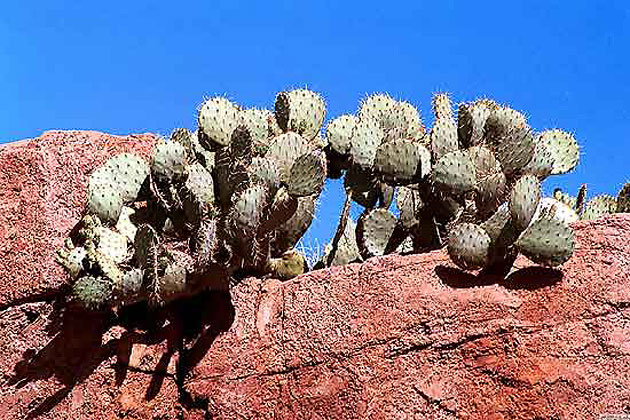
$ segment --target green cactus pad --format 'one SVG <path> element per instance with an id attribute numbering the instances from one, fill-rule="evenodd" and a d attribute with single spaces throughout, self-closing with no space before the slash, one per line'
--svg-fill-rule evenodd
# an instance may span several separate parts
<path id="1" fill-rule="evenodd" d="M 418 109 L 409 102 L 401 101 L 396 103 L 394 111 L 390 116 L 393 126 L 390 130 L 396 129 L 400 130 L 402 139 L 417 141 L 421 140 L 425 134 L 425 130 Z"/>
<path id="2" fill-rule="evenodd" d="M 187 171 L 188 175 L 184 184 L 185 195 L 189 196 L 196 202 L 206 206 L 212 206 L 214 203 L 214 185 L 212 174 L 203 165 L 196 163 L 187 167 Z"/>
<path id="3" fill-rule="evenodd" d="M 384 138 L 384 134 L 377 121 L 369 118 L 361 118 L 356 124 L 352 136 L 352 141 L 350 147 L 350 152 L 353 164 L 365 169 L 369 169 L 373 166 L 377 150 Z"/>
<path id="4" fill-rule="evenodd" d="M 433 95 L 432 102 L 432 107 L 435 119 L 444 119 L 453 120 L 453 108 L 451 100 L 447 93 L 437 93 Z"/>
<path id="5" fill-rule="evenodd" d="M 541 180 L 546 178 L 552 173 L 554 162 L 553 156 L 552 155 L 541 135 L 535 137 L 535 145 L 533 155 L 530 161 L 522 168 L 522 172 L 537 176 Z"/>
<path id="6" fill-rule="evenodd" d="M 261 232 L 270 232 L 289 220 L 294 215 L 298 208 L 298 198 L 292 196 L 288 193 L 287 188 L 283 186 L 277 190 L 273 198 L 273 200 L 269 210 L 266 214 L 261 226 Z"/>
<path id="7" fill-rule="evenodd" d="M 532 159 L 534 155 L 535 145 L 535 140 L 531 129 L 527 124 L 524 116 L 516 111 L 504 108 L 492 112 L 489 116 L 486 125 L 486 134 L 491 136 L 485 139 L 490 146 L 494 149 L 495 156 L 501 164 L 502 168 L 506 174 L 511 174 L 526 166 Z"/>
<path id="8" fill-rule="evenodd" d="M 353 166 L 348 170 L 344 179 L 344 187 L 351 195 L 352 200 L 357 203 L 366 208 L 374 207 L 377 203 L 379 197 L 378 182 L 370 170 L 364 170 L 357 166 Z"/>
<path id="9" fill-rule="evenodd" d="M 119 191 L 108 185 L 104 185 L 98 184 L 94 185 L 90 184 L 88 188 L 87 211 L 99 217 L 102 221 L 114 223 L 117 221 L 123 206 L 123 200 Z"/>
<path id="10" fill-rule="evenodd" d="M 421 144 L 407 140 L 394 140 L 392 141 L 383 143 L 378 147 L 375 158 L 374 165 L 375 170 L 383 176 L 387 182 L 402 184 L 412 182 L 416 182 L 430 173 L 430 152 Z"/>
<path id="11" fill-rule="evenodd" d="M 264 154 L 269 146 L 269 140 L 273 133 L 273 128 L 271 124 L 276 119 L 271 111 L 264 109 L 249 108 L 249 109 L 240 110 L 238 124 L 246 127 L 251 136 L 253 144 L 253 150 L 255 155 L 259 156 Z"/>
<path id="12" fill-rule="evenodd" d="M 259 185 L 255 185 L 245 189 L 238 195 L 234 201 L 231 214 L 231 220 L 238 229 L 240 233 L 245 234 L 246 237 L 251 238 L 257 231 L 262 219 L 264 210 L 266 203 L 266 193 L 264 187 Z"/>
<path id="13" fill-rule="evenodd" d="M 280 175 L 281 182 L 287 182 L 289 178 L 291 167 L 297 158 L 311 151 L 311 148 L 306 140 L 301 136 L 293 132 L 289 132 L 274 138 L 265 157 L 275 162 L 278 168 Z"/>
<path id="14" fill-rule="evenodd" d="M 122 153 L 111 158 L 93 172 L 89 180 L 89 187 L 93 187 L 98 185 L 110 187 L 118 192 L 125 203 L 136 199 L 149 173 L 149 165 L 141 158 L 135 155 L 128 153 Z"/>
<path id="15" fill-rule="evenodd" d="M 452 228 L 449 233 L 447 250 L 453 262 L 461 268 L 468 270 L 485 267 L 489 262 L 489 257 L 491 239 L 484 229 L 478 225 L 471 223 L 461 223 Z"/>
<path id="16" fill-rule="evenodd" d="M 419 223 L 418 216 L 419 211 L 424 207 L 424 203 L 419 192 L 413 189 L 405 187 L 400 187 L 397 192 L 396 203 L 399 213 L 400 222 L 405 229 L 411 229 Z"/>
<path id="17" fill-rule="evenodd" d="M 198 124 L 201 135 L 199 139 L 202 145 L 206 148 L 212 150 L 218 146 L 227 146 L 231 139 L 232 134 L 239 122 L 239 110 L 237 106 L 226 98 L 222 97 L 214 97 L 203 102 L 199 109 L 198 118 Z"/>
<path id="18" fill-rule="evenodd" d="M 615 211 L 618 213 L 630 213 L 630 182 L 627 182 L 621 189 L 618 194 L 617 201 L 617 207 Z"/>
<path id="19" fill-rule="evenodd" d="M 219 240 L 217 233 L 217 221 L 213 219 L 209 219 L 200 221 L 199 228 L 194 235 L 191 245 L 195 253 L 196 259 L 196 265 L 200 272 L 205 272 L 209 266 L 215 261 L 215 255 L 218 250 Z"/>
<path id="20" fill-rule="evenodd" d="M 473 190 L 476 184 L 476 172 L 474 164 L 470 154 L 467 150 L 458 150 L 446 154 L 436 162 L 433 168 L 433 172 L 434 182 L 438 188 L 445 190 L 454 194 L 459 194 Z"/>
<path id="21" fill-rule="evenodd" d="M 231 138 L 229 146 L 229 155 L 232 161 L 238 161 L 246 165 L 250 163 L 254 154 L 252 137 L 247 127 L 239 124 L 233 132 Z"/>
<path id="22" fill-rule="evenodd" d="M 573 232 L 570 227 L 561 221 L 551 217 L 545 216 L 537 219 L 521 234 L 515 244 L 518 249 L 526 256 L 535 263 L 547 266 L 557 266 L 567 261 L 572 255 L 575 246 Z"/>
<path id="23" fill-rule="evenodd" d="M 342 115 L 332 120 L 328 125 L 326 129 L 326 135 L 327 141 L 333 151 L 341 155 L 347 155 L 350 151 L 354 128 L 357 124 L 358 118 L 352 115 Z"/>
<path id="24" fill-rule="evenodd" d="M 188 162 L 187 152 L 185 147 L 181 144 L 176 142 L 160 142 L 156 147 L 151 166 L 151 172 L 158 179 L 170 180 L 173 179 L 180 179 L 185 175 Z"/>
<path id="25" fill-rule="evenodd" d="M 584 220 L 594 220 L 607 214 L 615 213 L 617 206 L 617 201 L 614 197 L 606 195 L 601 195 L 592 199 L 587 202 L 583 213 L 581 218 Z"/>
<path id="26" fill-rule="evenodd" d="M 291 168 L 289 178 L 287 183 L 288 193 L 295 197 L 300 197 L 318 194 L 322 191 L 326 177 L 326 160 L 324 155 L 320 152 L 312 152 L 303 155 L 296 159 Z"/>
<path id="27" fill-rule="evenodd" d="M 509 203 L 511 215 L 515 226 L 519 231 L 524 230 L 529 225 L 536 210 L 541 197 L 541 188 L 539 180 L 534 175 L 524 175 L 516 181 L 511 192 Z"/>
<path id="28" fill-rule="evenodd" d="M 459 141 L 463 147 L 469 147 L 478 145 L 482 143 L 486 121 L 493 108 L 488 104 L 482 101 L 477 101 L 473 103 L 463 103 L 458 106 L 458 137 Z"/>
<path id="29" fill-rule="evenodd" d="M 484 219 L 498 209 L 498 208 L 505 200 L 508 192 L 507 187 L 507 178 L 503 172 L 499 172 L 485 177 L 478 180 L 475 190 L 475 202 L 480 218 Z"/>
<path id="30" fill-rule="evenodd" d="M 312 196 L 298 198 L 297 209 L 286 222 L 278 226 L 276 230 L 276 234 L 272 244 L 275 255 L 280 255 L 284 252 L 289 250 L 294 247 L 312 223 L 315 210 L 316 201 Z"/>
<path id="31" fill-rule="evenodd" d="M 275 105 L 275 115 L 279 126 L 285 131 L 292 131 L 302 135 L 308 140 L 315 138 L 322 126 L 325 117 L 326 111 L 325 103 L 323 97 L 317 93 L 306 89 L 297 89 L 279 93 L 276 98 Z"/>
<path id="32" fill-rule="evenodd" d="M 437 118 L 434 122 L 430 135 L 431 150 L 433 158 L 433 160 L 437 162 L 442 157 L 448 153 L 458 150 L 459 146 L 457 132 L 457 126 L 455 122 L 452 118 Z"/>
<path id="33" fill-rule="evenodd" d="M 375 256 L 384 255 L 386 249 L 397 223 L 396 217 L 387 209 L 377 208 L 379 209 L 368 209 L 361 215 L 357 224 L 356 235 L 357 242 L 359 246 L 361 254 L 365 259 Z"/>
<path id="34" fill-rule="evenodd" d="M 555 129 L 543 132 L 540 136 L 539 141 L 544 144 L 546 149 L 550 154 L 553 162 L 551 174 L 562 174 L 567 173 L 574 169 L 579 160 L 579 147 L 576 140 L 570 133 L 560 130 Z"/>
<path id="35" fill-rule="evenodd" d="M 334 266 L 345 265 L 354 262 L 361 261 L 358 245 L 356 239 L 356 225 L 348 216 L 344 232 L 338 243 L 337 249 L 331 261 L 329 266 Z M 325 248 L 324 254 L 321 259 L 321 261 L 325 262 L 329 261 L 330 253 L 333 251 L 330 243 Z"/>
<path id="36" fill-rule="evenodd" d="M 280 175 L 276 163 L 266 157 L 254 157 L 247 169 L 250 181 L 255 184 L 259 184 L 263 185 L 271 192 L 275 193 L 280 186 Z"/>
<path id="37" fill-rule="evenodd" d="M 167 263 L 163 274 L 159 279 L 159 287 L 162 300 L 166 301 L 170 300 L 177 295 L 184 293 L 187 289 L 187 275 L 189 267 L 186 263 L 188 259 L 186 254 L 175 251 L 171 251 L 172 255 L 171 261 Z"/>
<path id="38" fill-rule="evenodd" d="M 102 277 L 86 276 L 80 278 L 73 284 L 72 293 L 73 298 L 77 300 L 81 305 L 87 309 L 94 310 L 102 309 L 103 308 L 112 302 L 112 294 L 113 286 L 111 280 Z"/>
<path id="39" fill-rule="evenodd" d="M 379 93 L 380 94 L 372 94 L 363 99 L 358 114 L 359 119 L 364 120 L 373 120 L 383 130 L 387 130 L 396 126 L 396 120 L 394 116 L 397 110 L 398 103 L 395 99 L 388 95 Z"/>

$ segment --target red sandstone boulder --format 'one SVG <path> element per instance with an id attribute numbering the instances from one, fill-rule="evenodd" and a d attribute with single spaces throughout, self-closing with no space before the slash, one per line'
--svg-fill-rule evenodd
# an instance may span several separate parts
<path id="1" fill-rule="evenodd" d="M 290 281 L 246 279 L 228 295 L 213 291 L 155 312 L 135 307 L 117 314 L 91 314 L 64 307 L 62 298 L 66 277 L 53 261 L 54 250 L 78 220 L 85 198 L 86 177 L 90 170 L 116 152 L 134 150 L 146 156 L 156 139 L 151 135 L 120 137 L 81 132 L 53 132 L 34 140 L 12 144 L 0 150 L 0 418 L 95 419 L 197 418 L 470 419 L 597 419 L 604 414 L 630 414 L 630 214 L 575 224 L 578 246 L 574 257 L 559 270 L 536 268 L 523 258 L 516 261 L 520 269 L 504 280 L 470 275 L 454 269 L 443 251 L 406 257 L 388 256 L 357 264 L 309 273 Z"/>

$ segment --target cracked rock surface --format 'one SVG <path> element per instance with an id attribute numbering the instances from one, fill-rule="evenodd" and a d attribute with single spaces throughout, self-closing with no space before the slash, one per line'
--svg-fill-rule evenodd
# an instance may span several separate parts
<path id="1" fill-rule="evenodd" d="M 520 268 L 505 279 L 475 276 L 455 269 L 442 250 L 423 255 L 378 257 L 363 263 L 313 272 L 286 282 L 270 279 L 246 279 L 232 290 L 231 297 L 212 292 L 166 309 L 162 313 L 88 314 L 64 306 L 61 297 L 68 278 L 53 263 L 53 251 L 79 219 L 84 200 L 87 173 L 112 154 L 127 150 L 148 154 L 155 140 L 153 135 L 118 137 L 92 132 L 52 132 L 37 139 L 0 147 L 0 402 L 0 419 L 252 419 L 256 418 L 347 419 L 597 419 L 604 414 L 630 414 L 630 215 L 617 215 L 575 225 L 578 246 L 574 257 L 559 270 L 537 268 L 522 257 L 515 265 Z"/>

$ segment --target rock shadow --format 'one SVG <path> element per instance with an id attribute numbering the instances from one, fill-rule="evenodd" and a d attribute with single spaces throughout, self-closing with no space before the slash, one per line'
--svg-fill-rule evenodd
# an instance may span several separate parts
<path id="1" fill-rule="evenodd" d="M 435 273 L 441 280 L 445 284 L 453 288 L 469 288 L 497 284 L 512 290 L 534 290 L 555 285 L 563 279 L 564 273 L 558 269 L 536 266 L 522 268 L 515 271 L 506 276 L 495 273 L 491 273 L 482 271 L 475 273 L 468 272 L 458 268 L 442 265 L 435 267 Z"/>
<path id="2" fill-rule="evenodd" d="M 112 311 L 102 312 L 90 312 L 66 303 L 66 296 L 59 296 L 53 304 L 53 312 L 49 317 L 45 332 L 52 338 L 40 351 L 27 350 L 14 368 L 6 383 L 19 389 L 30 383 L 53 377 L 64 386 L 42 401 L 36 400 L 31 403 L 26 419 L 34 419 L 46 414 L 66 398 L 78 384 L 86 380 L 103 363 L 114 358 L 115 382 L 116 386 L 122 385 L 130 368 L 129 363 L 134 344 L 152 345 L 166 342 L 168 348 L 161 356 L 155 367 L 150 370 L 151 380 L 145 395 L 147 402 L 158 395 L 165 379 L 169 376 L 168 367 L 173 356 L 179 352 L 179 359 L 174 379 L 178 383 L 203 357 L 219 334 L 229 329 L 233 322 L 235 314 L 229 291 L 204 291 L 192 297 L 175 301 L 162 308 L 154 309 L 142 303 L 123 308 L 116 314 Z M 116 326 L 123 326 L 123 333 L 103 343 L 109 331 Z"/>

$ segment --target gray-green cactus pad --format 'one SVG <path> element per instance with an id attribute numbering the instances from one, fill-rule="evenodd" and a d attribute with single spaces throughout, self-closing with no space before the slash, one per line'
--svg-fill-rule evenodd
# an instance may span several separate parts
<path id="1" fill-rule="evenodd" d="M 431 167 L 430 158 L 430 152 L 421 144 L 407 140 L 393 140 L 382 144 L 378 147 L 375 158 L 374 167 L 387 181 L 395 183 L 407 183 L 418 181 L 429 173 Z"/>
<path id="2" fill-rule="evenodd" d="M 449 233 L 447 250 L 453 262 L 463 269 L 475 269 L 484 267 L 489 263 L 491 239 L 484 229 L 478 225 L 471 223 L 461 223 L 452 228 Z"/>
<path id="3" fill-rule="evenodd" d="M 289 91 L 279 93 L 276 98 L 275 107 L 275 115 L 279 126 L 285 131 L 292 131 L 302 135 L 308 140 L 315 138 L 321 128 L 325 117 L 326 109 L 324 99 L 318 93 L 305 89 L 296 89 Z"/>
<path id="4" fill-rule="evenodd" d="M 357 242 L 364 258 L 368 258 L 375 256 L 384 255 L 387 246 L 397 224 L 397 218 L 388 210 L 380 208 L 378 209 L 366 210 L 359 219 L 357 226 Z"/>
<path id="5" fill-rule="evenodd" d="M 563 174 L 569 172 L 575 168 L 579 160 L 579 147 L 576 140 L 570 133 L 560 130 L 555 129 L 543 132 L 540 137 L 539 141 L 543 143 L 546 149 L 550 154 L 553 162 L 551 174 Z"/>
<path id="6" fill-rule="evenodd" d="M 515 227 L 521 231 L 527 227 L 531 221 L 533 216 L 536 211 L 541 195 L 540 183 L 536 177 L 532 175 L 524 175 L 516 181 L 511 192 L 509 204 L 512 217 Z"/>
<path id="7" fill-rule="evenodd" d="M 570 227 L 561 221 L 552 217 L 544 216 L 535 220 L 521 235 L 515 243 L 516 247 L 526 256 L 531 260 L 536 263 L 547 266 L 557 266 L 567 261 L 573 253 L 574 247 L 574 237 L 573 232 Z"/>
<path id="8" fill-rule="evenodd" d="M 326 129 L 326 136 L 328 143 L 334 151 L 341 155 L 346 155 L 350 152 L 351 144 L 354 128 L 358 120 L 358 118 L 352 115 L 342 115 L 332 120 L 328 125 Z"/>
<path id="9" fill-rule="evenodd" d="M 617 200 L 613 197 L 606 195 L 601 195 L 594 198 L 587 202 L 583 213 L 581 218 L 584 220 L 594 220 L 607 214 L 615 213 L 617 206 Z"/>
<path id="10" fill-rule="evenodd" d="M 287 184 L 289 194 L 296 197 L 300 197 L 318 194 L 322 191 L 326 177 L 326 160 L 324 155 L 320 152 L 312 152 L 301 156 L 293 162 Z"/>
<path id="11" fill-rule="evenodd" d="M 287 182 L 289 177 L 290 171 L 293 164 L 299 157 L 311 151 L 311 147 L 305 138 L 293 132 L 288 132 L 274 138 L 265 157 L 272 160 L 277 164 L 281 181 Z"/>
<path id="12" fill-rule="evenodd" d="M 233 132 L 236 128 L 239 122 L 239 111 L 237 106 L 226 98 L 222 97 L 215 97 L 207 100 L 200 106 L 198 117 L 198 123 L 201 133 L 200 140 L 203 140 L 202 145 L 209 149 L 219 146 L 225 146 L 229 144 Z"/>
<path id="13" fill-rule="evenodd" d="M 188 163 L 188 155 L 185 147 L 179 143 L 170 141 L 172 142 L 162 142 L 157 145 L 155 151 L 151 165 L 151 171 L 157 178 L 171 180 L 169 179 L 180 178 L 184 176 L 186 172 L 186 167 Z"/>
<path id="14" fill-rule="evenodd" d="M 434 181 L 438 188 L 442 188 L 454 194 L 460 194 L 474 189 L 476 182 L 476 172 L 474 164 L 470 154 L 467 150 L 458 150 L 446 154 L 438 160 L 433 169 L 433 173 Z"/>

